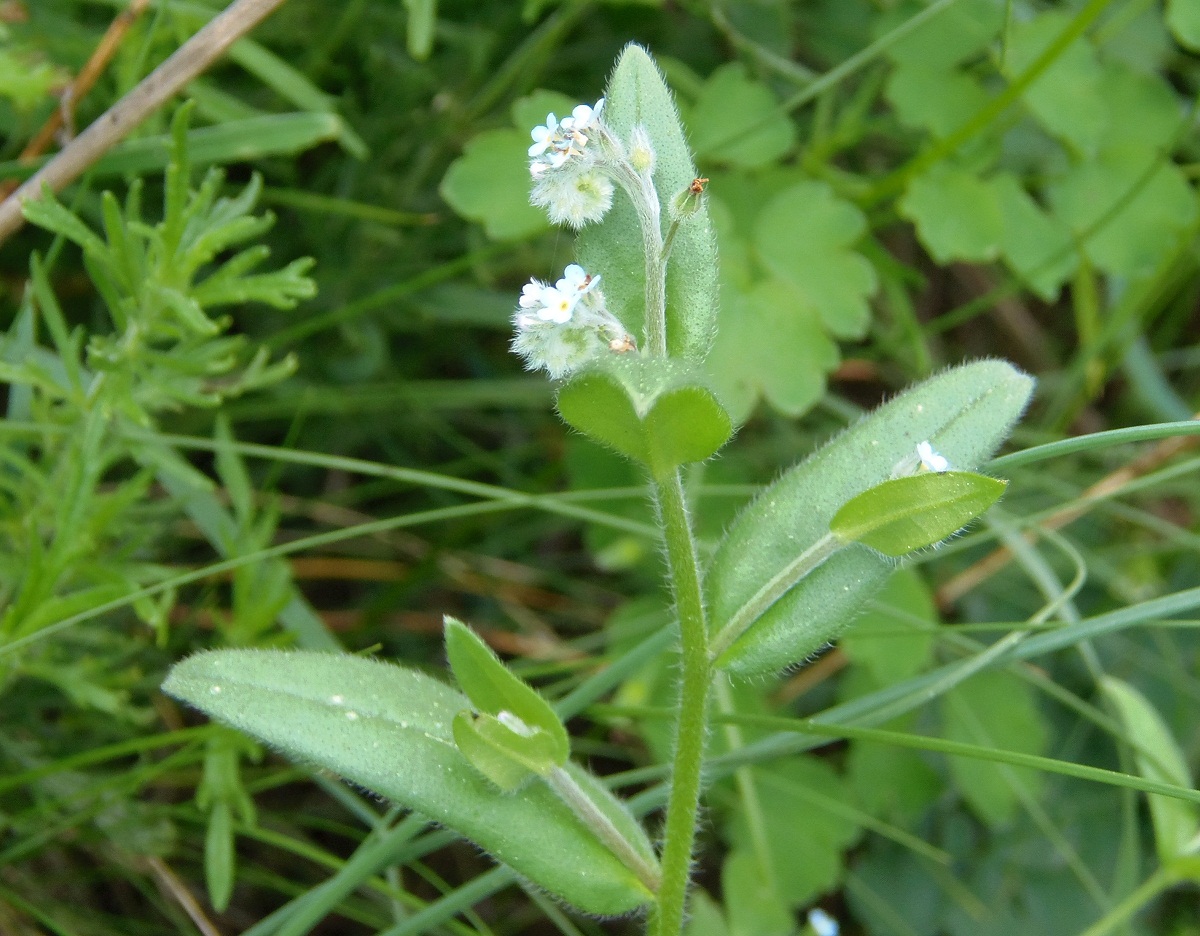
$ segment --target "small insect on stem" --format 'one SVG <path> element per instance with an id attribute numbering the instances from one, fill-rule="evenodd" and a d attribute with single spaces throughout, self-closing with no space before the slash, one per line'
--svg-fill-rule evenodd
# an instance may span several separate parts
<path id="1" fill-rule="evenodd" d="M 631 335 L 627 334 L 610 341 L 609 346 L 610 350 L 616 353 L 627 353 L 632 351 L 636 351 L 636 343 Z"/>
<path id="2" fill-rule="evenodd" d="M 691 183 L 688 190 L 695 195 L 699 195 L 704 194 L 706 184 L 710 181 L 709 178 L 703 177 L 696 177 Z"/>

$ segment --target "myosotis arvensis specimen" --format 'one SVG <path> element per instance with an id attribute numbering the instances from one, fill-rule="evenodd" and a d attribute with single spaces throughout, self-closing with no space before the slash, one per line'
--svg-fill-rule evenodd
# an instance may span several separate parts
<path id="1" fill-rule="evenodd" d="M 679 692 L 668 801 L 657 849 L 638 820 L 594 777 L 570 761 L 569 737 L 553 707 L 505 667 L 464 624 L 447 619 L 446 644 L 459 692 L 422 673 L 351 656 L 273 651 L 212 651 L 179 663 L 164 684 L 167 691 L 303 760 L 319 763 L 464 835 L 537 885 L 585 912 L 608 916 L 647 908 L 651 933 L 676 936 L 683 928 L 701 791 L 710 691 L 715 678 L 762 676 L 798 663 L 830 641 L 906 554 L 934 545 L 984 512 L 1002 494 L 1005 483 L 974 473 L 1003 441 L 1028 400 L 1033 381 L 1001 361 L 982 361 L 945 372 L 895 398 L 780 477 L 739 515 L 707 564 L 700 562 L 679 467 L 711 456 L 730 438 L 731 421 L 703 375 L 717 308 L 717 258 L 704 193 L 669 91 L 648 53 L 632 45 L 621 55 L 604 98 L 534 128 L 529 151 L 533 200 L 555 221 L 579 230 L 578 257 L 554 282 L 531 279 L 518 298 L 513 351 L 558 382 L 557 409 L 575 429 L 639 464 L 648 473 L 678 626 Z"/>

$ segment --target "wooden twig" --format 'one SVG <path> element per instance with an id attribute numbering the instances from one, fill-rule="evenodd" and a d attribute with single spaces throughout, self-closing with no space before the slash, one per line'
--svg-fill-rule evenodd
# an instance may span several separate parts
<path id="1" fill-rule="evenodd" d="M 0 244 L 23 225 L 22 202 L 40 197 L 45 185 L 56 193 L 74 181 L 103 155 L 182 88 L 203 72 L 233 44 L 282 4 L 286 0 L 236 0 L 214 18 L 141 82 L 73 140 L 47 164 L 0 204 Z"/>
<path id="2" fill-rule="evenodd" d="M 89 92 L 108 65 L 130 28 L 149 6 L 150 0 L 131 0 L 129 7 L 119 12 L 101 38 L 95 50 L 77 76 L 64 91 L 61 106 L 56 108 L 18 156 L 19 161 L 26 163 L 32 162 L 49 148 L 59 130 L 67 121 L 67 115 L 72 114 L 79 101 Z"/>
<path id="3" fill-rule="evenodd" d="M 187 887 L 161 859 L 150 855 L 146 860 L 162 890 L 179 904 L 203 936 L 221 936 L 220 930 L 209 920 L 191 892 Z"/>

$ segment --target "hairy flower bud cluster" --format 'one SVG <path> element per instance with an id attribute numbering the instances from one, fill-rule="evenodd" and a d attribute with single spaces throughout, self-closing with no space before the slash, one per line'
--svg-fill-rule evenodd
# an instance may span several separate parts
<path id="1" fill-rule="evenodd" d="M 592 141 L 601 131 L 600 116 L 605 102 L 602 98 L 594 107 L 583 104 L 576 106 L 570 115 L 559 121 L 553 113 L 548 115 L 546 124 L 535 127 L 531 133 L 533 144 L 529 147 L 530 171 L 535 184 L 530 197 L 533 204 L 546 209 L 552 222 L 578 228 L 603 217 L 611 206 L 614 189 L 612 181 L 598 165 L 597 146 Z"/>
<path id="2" fill-rule="evenodd" d="M 518 309 L 513 319 L 515 329 L 512 350 L 523 358 L 528 370 L 545 370 L 553 380 L 566 376 L 605 352 L 620 352 L 634 349 L 633 341 L 620 321 L 607 310 L 603 294 L 598 287 L 600 277 L 587 274 L 581 266 L 572 263 L 564 271 L 564 275 L 552 286 L 533 279 L 523 287 Z"/>

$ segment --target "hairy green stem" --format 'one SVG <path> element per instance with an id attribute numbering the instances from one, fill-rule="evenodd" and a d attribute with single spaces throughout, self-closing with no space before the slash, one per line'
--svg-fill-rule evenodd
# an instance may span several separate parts
<path id="1" fill-rule="evenodd" d="M 561 767 L 555 767 L 544 779 L 556 794 L 589 829 L 593 831 L 609 850 L 625 864 L 651 892 L 656 892 L 660 885 L 660 870 L 630 843 L 609 818 L 584 791 L 570 774 Z"/>
<path id="2" fill-rule="evenodd" d="M 661 864 L 662 878 L 652 930 L 658 936 L 677 936 L 682 931 L 701 788 L 703 757 L 707 730 L 709 689 L 712 680 L 699 563 L 679 472 L 675 471 L 654 485 L 666 545 L 670 578 L 680 626 L 681 644 L 681 672 L 678 718 Z"/>
<path id="3" fill-rule="evenodd" d="M 605 167 L 613 179 L 629 196 L 638 219 L 643 241 L 645 262 L 645 344 L 647 352 L 654 356 L 667 356 L 666 301 L 666 277 L 667 255 L 662 228 L 661 207 L 657 191 L 651 176 L 635 169 L 624 150 L 623 144 L 606 131 L 602 130 L 602 139 L 605 156 Z"/>

